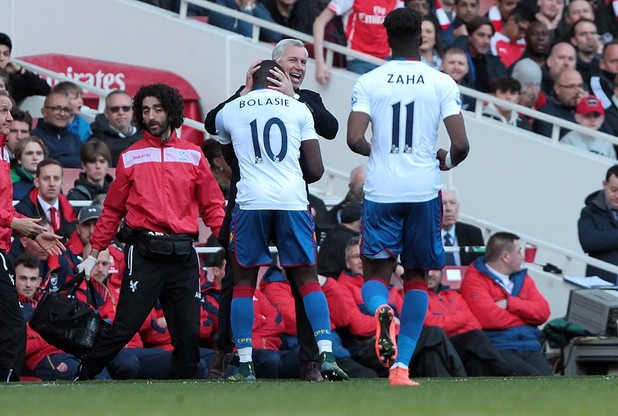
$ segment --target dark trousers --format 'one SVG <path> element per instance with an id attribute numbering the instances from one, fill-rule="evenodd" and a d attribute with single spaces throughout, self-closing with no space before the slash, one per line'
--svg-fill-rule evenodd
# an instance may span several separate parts
<path id="1" fill-rule="evenodd" d="M 421 333 L 413 356 L 410 363 L 410 372 L 412 376 L 419 377 L 466 377 L 467 373 L 461 360 L 449 338 L 441 327 L 436 327 L 431 326 L 424 327 Z"/>
<path id="2" fill-rule="evenodd" d="M 125 380 L 128 379 L 168 379 L 171 375 L 171 362 L 172 352 L 157 348 L 123 348 L 112 360 L 108 366 L 109 371 L 113 379 Z"/>
<path id="3" fill-rule="evenodd" d="M 70 354 L 62 353 L 52 354 L 45 357 L 37 366 L 33 371 L 33 375 L 44 381 L 66 380 L 71 381 L 75 379 L 80 362 L 76 357 Z"/>
<path id="4" fill-rule="evenodd" d="M 200 358 L 199 351 L 200 301 L 199 271 L 198 258 L 194 250 L 183 256 L 172 255 L 168 256 L 146 256 L 133 245 L 126 245 L 125 252 L 127 266 L 124 272 L 116 315 L 113 325 L 100 333 L 92 349 L 85 357 L 83 363 L 86 376 L 91 377 L 99 373 L 129 341 L 140 328 L 159 298 L 173 343 L 171 378 L 186 379 L 195 378 Z"/>
<path id="5" fill-rule="evenodd" d="M 19 381 L 19 378 L 24 360 L 26 348 L 26 325 L 18 301 L 18 295 L 14 283 L 15 273 L 4 252 L 0 251 L 0 381 Z"/>
<path id="6" fill-rule="evenodd" d="M 450 337 L 450 339 L 460 357 L 469 376 L 510 376 L 515 375 L 515 370 L 513 366 L 503 358 L 499 351 L 495 348 L 485 333 L 481 330 L 472 330 Z"/>
<path id="7" fill-rule="evenodd" d="M 554 375 L 544 354 L 540 351 L 527 351 L 505 350 L 501 350 L 499 351 L 503 358 L 515 368 L 516 375 L 521 376 L 549 376 Z"/>
<path id="8" fill-rule="evenodd" d="M 234 277 L 232 267 L 233 263 L 228 254 L 225 276 L 222 278 L 220 295 L 219 300 L 219 326 L 216 343 L 219 351 L 226 353 L 231 353 L 234 348 L 234 344 L 232 340 L 232 333 L 230 316 L 234 282 Z M 299 358 L 301 362 L 307 362 L 316 360 L 318 355 L 318 350 L 311 325 L 306 314 L 302 297 L 294 283 L 290 282 L 291 289 L 295 302 L 296 319 L 298 342 L 300 346 Z"/>

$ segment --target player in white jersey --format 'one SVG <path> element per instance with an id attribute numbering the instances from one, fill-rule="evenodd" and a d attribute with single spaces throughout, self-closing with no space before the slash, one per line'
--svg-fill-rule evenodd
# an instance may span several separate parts
<path id="1" fill-rule="evenodd" d="M 441 206 L 439 171 L 451 169 L 466 158 L 469 146 L 460 109 L 461 105 L 459 93 L 455 83 L 448 75 L 439 72 L 420 62 L 419 46 L 421 42 L 421 15 L 413 10 L 405 8 L 395 10 L 388 14 L 384 22 L 394 59 L 360 77 L 354 87 L 352 97 L 352 110 L 348 122 L 348 144 L 354 152 L 368 156 L 362 224 L 362 239 L 361 250 L 365 280 L 362 290 L 365 305 L 375 314 L 377 322 L 376 352 L 383 365 L 390 367 L 389 380 L 392 385 L 419 385 L 409 379 L 408 366 L 422 328 L 428 302 L 426 276 L 428 269 L 442 269 L 445 263 L 445 255 L 440 236 Z M 399 255 L 405 269 L 404 278 L 404 303 L 400 316 L 401 325 L 398 339 L 395 343 L 394 311 L 388 304 L 388 289 L 393 263 Z M 439 121 L 444 121 L 451 143 L 450 151 L 435 148 Z M 370 144 L 364 137 L 370 121 L 372 125 L 372 136 Z"/>
<path id="2" fill-rule="evenodd" d="M 328 379 L 347 379 L 347 375 L 338 367 L 333 354 L 328 305 L 317 278 L 316 265 L 316 243 L 313 231 L 313 218 L 308 206 L 305 180 L 309 183 L 319 180 L 324 170 L 312 115 L 306 105 L 280 92 L 268 88 L 272 69 L 284 70 L 273 61 L 264 60 L 253 76 L 253 91 L 228 103 L 217 115 L 216 123 L 223 154 L 230 165 L 238 163 L 240 174 L 236 204 L 232 216 L 229 247 L 234 264 L 234 285 L 231 312 L 232 331 L 240 360 L 239 375 L 232 378 L 245 381 L 255 381 L 252 359 L 253 295 L 256 286 L 259 267 L 273 263 L 268 245 L 271 238 L 276 243 L 281 264 L 290 280 L 299 289 L 320 352 L 322 375 Z M 299 161 L 301 150 L 307 162 L 307 171 L 302 171 Z"/>

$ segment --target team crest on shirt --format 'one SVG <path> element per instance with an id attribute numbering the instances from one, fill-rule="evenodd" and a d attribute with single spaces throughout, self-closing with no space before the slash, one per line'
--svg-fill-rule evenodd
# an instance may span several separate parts
<path id="1" fill-rule="evenodd" d="M 462 102 L 460 93 L 458 92 L 457 91 L 456 101 L 457 105 L 461 107 L 462 106 Z"/>
<path id="2" fill-rule="evenodd" d="M 135 293 L 137 290 L 137 288 L 139 281 L 136 281 L 130 280 L 129 284 L 131 289 L 132 293 Z"/>
<path id="3" fill-rule="evenodd" d="M 351 100 L 352 105 L 355 105 L 357 101 L 358 100 L 356 91 L 353 91 L 352 95 Z"/>
<path id="4" fill-rule="evenodd" d="M 68 366 L 66 363 L 62 362 L 61 362 L 57 365 L 56 366 L 56 370 L 63 373 L 68 371 Z"/>

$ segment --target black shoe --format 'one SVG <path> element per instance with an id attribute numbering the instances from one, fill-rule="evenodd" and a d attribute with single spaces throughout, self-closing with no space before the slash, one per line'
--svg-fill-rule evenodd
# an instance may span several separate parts
<path id="1" fill-rule="evenodd" d="M 233 358 L 233 353 L 224 353 L 217 350 L 216 354 L 211 363 L 208 370 L 208 380 L 224 380 L 225 378 L 226 369 L 231 362 Z"/>
<path id="2" fill-rule="evenodd" d="M 83 362 L 78 367 L 76 378 L 75 376 L 74 381 L 85 381 L 92 380 L 95 378 L 90 376 L 89 376 L 86 370 L 86 368 Z"/>
<path id="3" fill-rule="evenodd" d="M 300 366 L 300 379 L 307 381 L 314 382 L 320 382 L 325 381 L 320 371 L 322 366 L 319 363 L 312 361 L 309 362 L 302 362 Z"/>
<path id="4" fill-rule="evenodd" d="M 350 380 L 348 376 L 338 365 L 333 354 L 334 353 L 322 353 L 321 358 L 322 358 L 322 362 L 320 371 L 324 379 L 330 381 L 345 381 Z"/>

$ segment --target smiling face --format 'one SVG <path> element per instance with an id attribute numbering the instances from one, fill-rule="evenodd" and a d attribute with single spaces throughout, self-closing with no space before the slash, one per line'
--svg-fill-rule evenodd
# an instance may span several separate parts
<path id="1" fill-rule="evenodd" d="M 466 55 L 462 53 L 454 52 L 447 52 L 444 56 L 442 63 L 442 71 L 447 74 L 451 76 L 457 83 L 461 83 L 463 79 L 469 71 L 469 67 Z"/>
<path id="2" fill-rule="evenodd" d="M 422 43 L 419 50 L 423 53 L 428 52 L 433 52 L 436 42 L 436 30 L 432 22 L 428 20 L 424 20 L 422 23 L 422 33 L 421 31 L 422 39 Z"/>
<path id="3" fill-rule="evenodd" d="M 290 76 L 294 90 L 298 90 L 304 79 L 306 72 L 307 59 L 306 48 L 295 45 L 287 45 L 283 54 L 280 59 L 281 60 L 276 61 L 284 70 L 284 72 Z"/>

